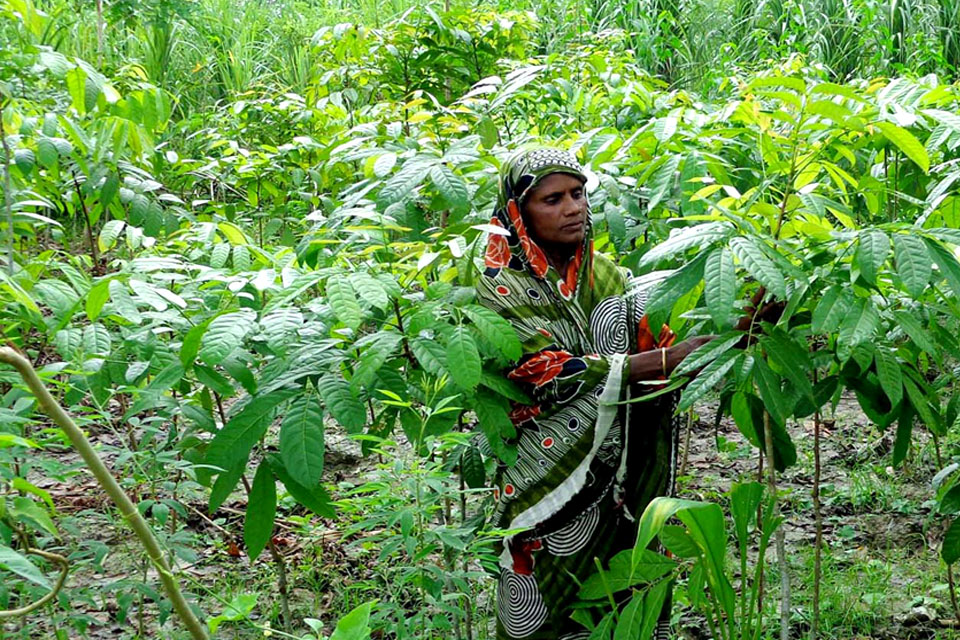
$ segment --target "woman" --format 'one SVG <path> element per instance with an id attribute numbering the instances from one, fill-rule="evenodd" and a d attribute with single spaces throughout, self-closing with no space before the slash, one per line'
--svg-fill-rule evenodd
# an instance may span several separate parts
<path id="1" fill-rule="evenodd" d="M 494 524 L 500 528 L 525 530 L 505 540 L 498 589 L 498 639 L 572 639 L 590 635 L 570 617 L 580 583 L 595 571 L 594 557 L 605 562 L 620 550 L 634 546 L 637 519 L 652 498 L 672 493 L 676 452 L 672 396 L 636 405 L 612 404 L 627 398 L 632 384 L 665 379 L 688 354 L 711 337 L 696 337 L 674 345 L 674 334 L 665 326 L 654 336 L 643 315 L 645 288 L 603 255 L 594 254 L 584 172 L 572 154 L 550 148 L 519 153 L 502 167 L 498 206 L 492 223 L 506 232 L 489 236 L 484 275 L 477 284 L 479 301 L 509 320 L 523 343 L 523 356 L 506 374 L 535 400 L 533 406 L 518 406 L 511 416 L 517 428 L 517 464 L 500 469 L 496 478 Z M 668 603 L 655 638 L 667 637 Z"/>

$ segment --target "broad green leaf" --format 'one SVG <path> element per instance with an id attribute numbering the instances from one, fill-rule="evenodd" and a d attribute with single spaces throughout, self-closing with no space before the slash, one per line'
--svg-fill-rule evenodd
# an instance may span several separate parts
<path id="1" fill-rule="evenodd" d="M 937 354 L 939 351 L 930 334 L 923 326 L 913 313 L 902 310 L 898 310 L 893 313 L 897 323 L 917 346 L 928 354 Z"/>
<path id="2" fill-rule="evenodd" d="M 245 514 L 243 534 L 247 554 L 251 561 L 257 558 L 269 542 L 274 526 L 274 520 L 276 513 L 277 499 L 275 481 L 269 465 L 262 461 L 257 469 L 248 498 L 247 508 Z"/>
<path id="3" fill-rule="evenodd" d="M 472 335 L 466 326 L 457 326 L 448 338 L 447 351 L 447 361 L 455 365 L 450 367 L 451 378 L 464 390 L 472 390 L 479 384 L 481 373 L 481 359 L 475 342 Z"/>
<path id="4" fill-rule="evenodd" d="M 207 623 L 211 633 L 215 635 L 221 624 L 226 621 L 237 621 L 245 619 L 254 609 L 258 598 L 257 594 L 242 594 L 235 595 L 225 606 L 222 614 L 216 616 L 209 619 Z"/>
<path id="5" fill-rule="evenodd" d="M 499 373 L 491 373 L 485 370 L 481 375 L 481 385 L 496 392 L 506 398 L 520 404 L 530 405 L 533 404 L 533 400 L 519 388 L 516 384 L 509 380 Z"/>
<path id="6" fill-rule="evenodd" d="M 350 433 L 357 433 L 363 430 L 367 423 L 366 409 L 360 399 L 353 395 L 349 385 L 343 378 L 336 374 L 329 374 L 317 380 L 316 385 L 324 404 L 332 417 Z"/>
<path id="7" fill-rule="evenodd" d="M 960 509 L 960 485 L 953 485 L 943 496 L 940 500 L 938 506 L 939 513 L 944 514 L 956 514 Z"/>
<path id="8" fill-rule="evenodd" d="M 902 403 L 893 450 L 892 461 L 894 466 L 899 466 L 903 461 L 908 453 L 913 427 L 914 418 L 916 414 L 912 406 L 908 403 Z"/>
<path id="9" fill-rule="evenodd" d="M 932 432 L 938 435 L 945 435 L 941 419 L 937 410 L 930 401 L 930 397 L 936 398 L 936 395 L 925 393 L 908 375 L 903 378 L 903 385 L 910 402 L 920 419 L 927 427 Z"/>
<path id="10" fill-rule="evenodd" d="M 878 376 L 881 386 L 889 399 L 892 406 L 896 406 L 902 398 L 903 392 L 903 388 L 901 368 L 900 364 L 894 353 L 881 344 L 875 350 L 875 360 Z"/>
<path id="11" fill-rule="evenodd" d="M 907 130 L 890 122 L 881 121 L 874 124 L 883 134 L 892 143 L 902 152 L 922 169 L 925 174 L 929 172 L 930 164 L 930 160 L 926 150 L 921 142 L 911 133 Z"/>
<path id="12" fill-rule="evenodd" d="M 460 471 L 462 479 L 467 486 L 473 489 L 483 488 L 486 484 L 486 473 L 481 453 L 477 446 L 469 445 L 462 450 L 460 461 Z"/>
<path id="13" fill-rule="evenodd" d="M 100 201 L 100 205 L 105 209 L 108 207 L 116 196 L 119 190 L 120 182 L 119 176 L 115 173 L 111 173 L 107 175 L 102 186 L 101 186 L 99 199 Z"/>
<path id="14" fill-rule="evenodd" d="M 420 364 L 427 372 L 437 376 L 445 375 L 448 372 L 446 350 L 439 344 L 436 341 L 420 337 L 411 339 L 409 343 L 412 352 L 414 356 Z"/>
<path id="15" fill-rule="evenodd" d="M 296 342 L 297 333 L 304 325 L 304 316 L 299 310 L 290 308 L 281 308 L 266 314 L 261 321 L 262 330 L 269 346 L 276 351 L 284 352 Z"/>
<path id="16" fill-rule="evenodd" d="M 36 157 L 41 167 L 48 169 L 53 168 L 57 163 L 59 154 L 53 141 L 48 138 L 39 138 L 36 144 Z"/>
<path id="17" fill-rule="evenodd" d="M 282 389 L 252 398 L 238 413 L 229 419 L 227 423 L 216 435 L 207 447 L 207 462 L 228 470 L 239 462 L 246 459 L 254 445 L 260 440 L 272 421 L 274 408 L 300 391 Z"/>
<path id="18" fill-rule="evenodd" d="M 890 240 L 886 233 L 878 229 L 869 229 L 860 233 L 856 258 L 862 277 L 871 284 L 875 286 L 879 274 L 889 254 L 890 248 Z"/>
<path id="19" fill-rule="evenodd" d="M 29 559 L 15 550 L 5 545 L 0 544 L 0 568 L 14 573 L 27 580 L 47 589 L 53 588 L 47 579 L 37 566 L 32 563 Z"/>
<path id="20" fill-rule="evenodd" d="M 932 269 L 932 260 L 922 239 L 914 235 L 902 234 L 894 234 L 894 252 L 898 273 L 908 293 L 915 297 L 919 297 L 930 280 Z"/>
<path id="21" fill-rule="evenodd" d="M 17 167 L 25 178 L 29 177 L 36 163 L 36 157 L 34 153 L 31 149 L 17 149 L 14 153 L 14 162 Z"/>
<path id="22" fill-rule="evenodd" d="M 122 220 L 110 220 L 105 222 L 98 236 L 98 246 L 100 251 L 105 252 L 112 249 L 127 223 Z"/>
<path id="23" fill-rule="evenodd" d="M 88 319 L 92 322 L 96 321 L 100 314 L 104 305 L 110 296 L 109 288 L 110 280 L 102 280 L 91 288 L 87 295 L 85 303 L 85 309 Z"/>
<path id="24" fill-rule="evenodd" d="M 371 630 L 369 626 L 369 620 L 374 602 L 368 602 L 355 608 L 338 621 L 330 640 L 367 640 L 370 636 Z"/>
<path id="25" fill-rule="evenodd" d="M 946 280 L 955 295 L 960 295 L 960 266 L 955 255 L 938 242 L 928 238 L 924 238 L 924 242 L 928 248 L 929 254 L 933 259 L 939 270 L 940 276 Z"/>
<path id="26" fill-rule="evenodd" d="M 779 268 L 765 253 L 757 244 L 757 239 L 750 237 L 736 237 L 730 240 L 730 247 L 746 271 L 778 298 L 785 298 L 787 294 L 785 280 Z"/>
<path id="27" fill-rule="evenodd" d="M 484 116 L 478 123 L 477 127 L 483 147 L 487 149 L 492 149 L 499 141 L 499 136 L 497 127 L 492 118 L 488 116 Z"/>
<path id="28" fill-rule="evenodd" d="M 397 154 L 390 152 L 386 152 L 375 159 L 373 166 L 373 172 L 376 177 L 381 178 L 388 176 L 396 164 L 397 160 Z"/>
<path id="29" fill-rule="evenodd" d="M 484 389 L 479 389 L 475 397 L 474 410 L 477 416 L 480 428 L 486 437 L 494 454 L 508 464 L 512 464 L 516 457 L 516 449 L 509 447 L 503 442 L 504 438 L 512 438 L 516 436 L 516 430 L 509 416 L 509 408 L 505 399 Z"/>
<path id="30" fill-rule="evenodd" d="M 580 588 L 579 598 L 589 600 L 599 600 L 607 598 L 607 586 L 615 594 L 642 583 L 651 583 L 661 578 L 677 568 L 677 563 L 669 558 L 645 548 L 637 555 L 631 548 L 618 553 L 610 560 L 609 567 L 602 577 L 600 573 L 594 574 L 585 580 Z"/>
<path id="31" fill-rule="evenodd" d="M 685 374 L 705 366 L 730 349 L 743 338 L 743 334 L 737 332 L 726 334 L 700 346 L 688 355 L 676 368 L 673 373 L 674 376 Z"/>
<path id="32" fill-rule="evenodd" d="M 742 554 L 749 544 L 748 530 L 751 524 L 756 522 L 758 508 L 763 500 L 764 486 L 757 482 L 738 482 L 733 484 L 729 493 L 730 497 L 730 510 L 732 519 L 734 523 L 734 532 Z"/>
<path id="33" fill-rule="evenodd" d="M 753 377 L 760 398 L 763 402 L 765 408 L 771 415 L 776 423 L 783 425 L 792 413 L 794 406 L 784 393 L 779 376 L 772 371 L 764 358 L 759 357 L 755 359 Z M 764 442 L 761 437 L 760 442 Z"/>
<path id="34" fill-rule="evenodd" d="M 941 548 L 941 556 L 948 565 L 954 564 L 960 557 L 960 518 L 954 518 L 951 522 L 944 536 Z"/>
<path id="35" fill-rule="evenodd" d="M 209 513 L 214 514 L 220 507 L 237 485 L 246 468 L 247 457 L 243 457 L 240 461 L 235 464 L 230 468 L 218 474 L 217 478 L 211 490 L 209 501 Z"/>
<path id="36" fill-rule="evenodd" d="M 505 319 L 493 310 L 476 305 L 467 305 L 461 308 L 464 314 L 468 316 L 483 337 L 497 348 L 507 360 L 514 361 L 519 359 L 522 354 L 522 345 L 511 324 Z"/>
<path id="37" fill-rule="evenodd" d="M 101 324 L 95 322 L 85 327 L 83 333 L 83 347 L 85 354 L 89 356 L 93 355 L 106 356 L 110 355 L 111 349 L 111 337 L 109 331 Z"/>
<path id="38" fill-rule="evenodd" d="M 267 459 L 275 475 L 283 484 L 289 494 L 300 504 L 306 507 L 321 517 L 332 518 L 336 516 L 332 503 L 331 497 L 323 487 L 317 484 L 309 486 L 305 486 L 298 483 L 290 476 L 279 457 L 274 454 L 268 454 Z"/>
<path id="39" fill-rule="evenodd" d="M 256 315 L 252 310 L 244 309 L 218 316 L 212 320 L 203 335 L 198 355 L 202 361 L 212 366 L 220 363 L 232 352 L 242 344 L 243 340 L 253 327 Z"/>
<path id="40" fill-rule="evenodd" d="M 381 310 L 386 310 L 390 303 L 390 299 L 386 290 L 382 283 L 365 271 L 358 271 L 350 274 L 349 279 L 351 284 L 361 300 L 368 305 Z"/>
<path id="41" fill-rule="evenodd" d="M 840 324 L 846 316 L 851 304 L 849 291 L 835 285 L 828 289 L 818 303 L 813 313 L 811 328 L 816 333 L 832 333 L 839 329 Z"/>
<path id="42" fill-rule="evenodd" d="M 718 383 L 720 382 L 736 363 L 737 358 L 743 353 L 739 350 L 730 349 L 723 352 L 705 367 L 684 390 L 677 408 L 678 412 L 683 411 L 690 407 Z"/>
<path id="43" fill-rule="evenodd" d="M 732 326 L 732 318 L 737 287 L 736 271 L 731 251 L 725 247 L 717 247 L 708 255 L 704 268 L 704 276 L 705 284 L 704 295 L 707 307 L 714 322 L 722 331 Z"/>
<path id="44" fill-rule="evenodd" d="M 681 159 L 681 155 L 670 155 L 654 172 L 648 181 L 650 192 L 647 204 L 648 211 L 652 211 L 666 198 L 672 193 Z"/>
<path id="45" fill-rule="evenodd" d="M 325 449 L 324 442 L 323 409 L 315 395 L 311 391 L 291 403 L 284 416 L 281 427 L 279 440 L 280 456 L 287 471 L 296 482 L 305 486 L 312 486 L 318 483 L 322 475 Z"/>
<path id="46" fill-rule="evenodd" d="M 374 335 L 374 339 L 366 345 L 351 380 L 351 386 L 356 392 L 361 387 L 368 386 L 374 382 L 377 376 L 377 372 L 381 369 L 388 359 L 392 357 L 403 340 L 403 335 L 395 331 L 381 331 Z"/>
<path id="47" fill-rule="evenodd" d="M 327 301 L 340 321 L 352 329 L 358 328 L 362 321 L 363 315 L 361 307 L 358 301 L 356 292 L 348 279 L 342 276 L 333 276 L 328 279 L 325 286 Z"/>
<path id="48" fill-rule="evenodd" d="M 644 312 L 649 316 L 650 326 L 659 326 L 666 320 L 669 313 L 673 310 L 678 300 L 696 287 L 702 280 L 706 255 L 701 255 L 696 258 L 661 281 L 650 292 Z"/>
<path id="49" fill-rule="evenodd" d="M 850 349 L 871 339 L 879 324 L 879 315 L 872 301 L 868 298 L 861 298 L 850 307 L 839 329 L 838 338 L 843 345 Z"/>
<path id="50" fill-rule="evenodd" d="M 693 248 L 703 248 L 710 244 L 727 238 L 733 230 L 733 226 L 725 222 L 710 222 L 706 223 L 672 230 L 669 237 L 665 241 L 658 243 L 640 258 L 640 268 L 652 266 L 665 259 L 673 258 L 686 251 Z"/>
<path id="51" fill-rule="evenodd" d="M 462 213 L 470 209 L 469 194 L 466 183 L 446 165 L 438 164 L 430 168 L 430 179 L 450 209 Z"/>
<path id="52" fill-rule="evenodd" d="M 771 334 L 762 338 L 761 342 L 770 362 L 775 363 L 780 370 L 780 374 L 791 382 L 804 395 L 811 399 L 813 398 L 813 390 L 807 374 L 812 368 L 808 353 L 805 348 L 796 342 L 791 335 L 780 329 L 775 329 Z"/>
<path id="53" fill-rule="evenodd" d="M 189 367 L 193 365 L 199 351 L 202 339 L 211 321 L 212 320 L 208 320 L 193 326 L 186 334 L 181 345 L 179 356 L 184 367 Z"/>

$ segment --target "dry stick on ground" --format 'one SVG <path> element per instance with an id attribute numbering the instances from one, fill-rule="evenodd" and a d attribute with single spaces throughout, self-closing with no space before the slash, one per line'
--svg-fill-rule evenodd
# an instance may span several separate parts
<path id="1" fill-rule="evenodd" d="M 51 395 L 28 360 L 11 348 L 0 346 L 0 361 L 14 367 L 37 399 L 42 409 L 65 433 L 101 486 L 115 504 L 123 517 L 131 526 L 158 572 L 161 581 L 174 609 L 195 640 L 208 640 L 207 630 L 196 616 L 180 590 L 179 585 L 164 557 L 162 549 L 149 526 L 74 421 Z"/>
<path id="2" fill-rule="evenodd" d="M 790 594 L 790 584 L 785 549 L 785 535 L 783 523 L 775 531 L 778 565 L 781 576 L 781 625 L 780 634 L 781 640 L 789 640 Z M 764 437 L 767 460 L 768 478 L 768 486 L 774 501 L 774 508 L 778 510 L 776 475 L 776 470 L 774 462 L 774 450 L 772 432 L 770 422 L 771 418 L 769 412 L 764 411 L 763 417 L 764 423 Z"/>

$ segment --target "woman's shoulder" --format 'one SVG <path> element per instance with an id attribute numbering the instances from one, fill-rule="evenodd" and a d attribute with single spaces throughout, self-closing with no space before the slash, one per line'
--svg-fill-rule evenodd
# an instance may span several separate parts
<path id="1" fill-rule="evenodd" d="M 622 294 L 626 291 L 626 284 L 632 275 L 629 270 L 616 264 L 610 257 L 600 253 L 595 253 L 593 268 L 597 292 L 603 297 Z"/>

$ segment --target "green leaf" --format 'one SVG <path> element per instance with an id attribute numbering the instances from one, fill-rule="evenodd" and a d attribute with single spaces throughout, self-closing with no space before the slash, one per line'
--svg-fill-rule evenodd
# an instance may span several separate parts
<path id="1" fill-rule="evenodd" d="M 52 589 L 51 585 L 47 579 L 36 565 L 33 564 L 29 559 L 10 547 L 0 544 L 0 568 L 12 572 L 29 581 L 48 589 Z"/>
<path id="2" fill-rule="evenodd" d="M 718 247 L 708 255 L 704 269 L 705 288 L 704 293 L 707 308 L 715 324 L 722 330 L 728 329 L 732 324 L 732 318 L 737 287 L 736 271 L 731 251 L 725 247 Z"/>
<path id="3" fill-rule="evenodd" d="M 939 501 L 938 510 L 940 514 L 956 514 L 960 509 L 960 485 L 953 485 L 943 496 Z"/>
<path id="4" fill-rule="evenodd" d="M 492 118 L 488 116 L 483 116 L 478 123 L 477 127 L 483 147 L 489 150 L 493 148 L 499 141 L 498 129 Z"/>
<path id="5" fill-rule="evenodd" d="M 466 183 L 446 165 L 439 164 L 430 168 L 430 178 L 435 187 L 450 209 L 462 213 L 470 209 L 469 194 Z"/>
<path id="6" fill-rule="evenodd" d="M 940 272 L 940 276 L 945 279 L 953 291 L 955 295 L 960 296 L 960 266 L 955 255 L 938 242 L 928 238 L 923 239 L 928 248 L 929 254 L 933 259 L 937 265 Z"/>
<path id="7" fill-rule="evenodd" d="M 835 285 L 826 291 L 813 312 L 811 328 L 815 333 L 832 333 L 838 329 L 850 306 L 850 295 L 848 291 Z"/>
<path id="8" fill-rule="evenodd" d="M 922 239 L 914 235 L 902 234 L 894 234 L 894 252 L 898 273 L 908 293 L 915 297 L 919 297 L 930 280 L 932 269 L 932 260 Z"/>
<path id="9" fill-rule="evenodd" d="M 710 222 L 702 224 L 674 229 L 666 240 L 655 245 L 642 257 L 639 264 L 641 268 L 652 266 L 663 260 L 674 257 L 693 248 L 703 248 L 710 244 L 727 238 L 733 230 L 732 226 L 725 222 Z"/>
<path id="10" fill-rule="evenodd" d="M 887 139 L 895 145 L 902 152 L 922 169 L 925 173 L 929 173 L 930 161 L 927 152 L 922 143 L 909 131 L 890 122 L 881 121 L 874 123 Z"/>
<path id="11" fill-rule="evenodd" d="M 863 278 L 872 285 L 876 285 L 877 277 L 887 259 L 890 249 L 890 240 L 886 233 L 878 229 L 868 229 L 859 234 L 859 239 L 856 260 Z"/>
<path id="12" fill-rule="evenodd" d="M 491 373 L 485 370 L 481 375 L 480 385 L 492 390 L 506 398 L 520 404 L 529 405 L 533 405 L 533 400 L 519 388 L 516 384 L 509 380 L 499 373 Z"/>
<path id="13" fill-rule="evenodd" d="M 279 457 L 274 454 L 268 454 L 267 459 L 275 475 L 283 484 L 290 495 L 300 504 L 322 517 L 333 518 L 336 514 L 331 504 L 331 497 L 322 486 L 318 485 L 305 486 L 298 483 L 289 475 Z"/>
<path id="14" fill-rule="evenodd" d="M 930 334 L 921 324 L 912 313 L 902 310 L 894 311 L 894 316 L 897 323 L 917 346 L 928 354 L 937 354 L 939 351 Z"/>
<path id="15" fill-rule="evenodd" d="M 232 352 L 242 344 L 243 340 L 252 328 L 257 315 L 252 310 L 243 309 L 238 311 L 224 314 L 213 319 L 202 336 L 201 346 L 198 353 L 199 359 L 211 366 L 219 364 Z"/>
<path id="16" fill-rule="evenodd" d="M 386 310 L 390 303 L 390 299 L 386 290 L 382 283 L 365 271 L 358 271 L 350 274 L 349 279 L 351 284 L 361 300 L 368 305 L 381 310 Z"/>
<path id="17" fill-rule="evenodd" d="M 367 425 L 367 415 L 363 403 L 351 391 L 349 384 L 340 376 L 336 374 L 329 374 L 317 380 L 316 385 L 322 399 L 332 417 L 350 433 L 359 433 Z"/>
<path id="18" fill-rule="evenodd" d="M 381 178 L 388 176 L 396 164 L 397 160 L 397 155 L 392 152 L 387 152 L 377 157 L 373 165 L 373 172 L 376 177 Z"/>
<path id="19" fill-rule="evenodd" d="M 446 350 L 436 341 L 420 337 L 416 337 L 409 341 L 410 348 L 414 356 L 423 368 L 429 373 L 436 376 L 442 376 L 448 372 Z"/>
<path id="20" fill-rule="evenodd" d="M 100 190 L 100 194 L 99 198 L 101 207 L 105 209 L 108 207 L 116 196 L 119 190 L 120 182 L 119 176 L 115 173 L 110 173 L 105 178 Z"/>
<path id="21" fill-rule="evenodd" d="M 126 224 L 124 220 L 110 220 L 105 222 L 98 236 L 98 247 L 101 252 L 105 252 L 111 249 L 115 244 Z"/>
<path id="22" fill-rule="evenodd" d="M 277 502 L 276 487 L 274 477 L 267 463 L 261 462 L 257 469 L 248 498 L 247 508 L 245 514 L 243 534 L 247 554 L 251 561 L 257 558 L 269 542 L 274 526 Z"/>
<path id="23" fill-rule="evenodd" d="M 777 365 L 781 375 L 791 382 L 804 396 L 813 401 L 813 388 L 806 374 L 813 368 L 810 362 L 810 357 L 804 345 L 802 346 L 789 334 L 781 329 L 775 329 L 770 334 L 762 338 L 761 342 L 769 360 Z"/>
<path id="24" fill-rule="evenodd" d="M 475 397 L 474 410 L 477 416 L 481 430 L 484 434 L 494 454 L 508 464 L 512 464 L 516 459 L 516 449 L 505 444 L 504 438 L 513 438 L 517 435 L 515 428 L 509 417 L 509 408 L 505 399 L 484 389 L 479 389 Z"/>
<path id="25" fill-rule="evenodd" d="M 672 193 L 681 159 L 681 155 L 670 155 L 654 172 L 648 180 L 650 192 L 647 205 L 648 211 L 652 211 L 667 197 Z"/>
<path id="26" fill-rule="evenodd" d="M 29 177 L 36 163 L 36 157 L 34 153 L 31 149 L 17 149 L 14 153 L 14 162 L 17 167 L 25 178 Z"/>
<path id="27" fill-rule="evenodd" d="M 941 556 L 945 563 L 952 566 L 960 557 L 960 518 L 954 518 L 951 522 L 944 536 L 941 548 Z"/>
<path id="28" fill-rule="evenodd" d="M 868 298 L 859 298 L 848 310 L 839 329 L 838 339 L 846 348 L 851 349 L 871 339 L 879 324 L 879 315 L 872 301 Z"/>
<path id="29" fill-rule="evenodd" d="M 356 293 L 349 279 L 342 276 L 331 276 L 326 283 L 326 293 L 327 299 L 337 318 L 347 326 L 353 329 L 358 328 L 362 321 L 363 315 Z"/>
<path id="30" fill-rule="evenodd" d="M 753 379 L 756 384 L 758 393 L 763 405 L 773 418 L 775 423 L 785 425 L 793 410 L 794 406 L 784 394 L 779 376 L 772 371 L 764 358 L 756 357 L 754 364 L 754 374 Z M 762 437 L 759 442 L 763 442 Z"/>
<path id="31" fill-rule="evenodd" d="M 910 402 L 917 414 L 930 431 L 938 435 L 945 435 L 941 419 L 938 412 L 929 400 L 929 396 L 936 398 L 936 394 L 931 394 L 925 393 L 926 389 L 922 390 L 908 375 L 903 378 L 903 385 Z"/>
<path id="32" fill-rule="evenodd" d="M 36 144 L 36 159 L 43 168 L 50 169 L 56 165 L 58 160 L 59 154 L 53 141 L 48 138 L 39 138 Z"/>
<path id="33" fill-rule="evenodd" d="M 338 622 L 330 640 L 368 640 L 370 636 L 371 630 L 369 626 L 369 620 L 374 602 L 367 602 L 355 608 L 342 618 Z"/>
<path id="34" fill-rule="evenodd" d="M 667 314 L 671 312 L 679 299 L 697 286 L 702 279 L 706 255 L 701 255 L 674 272 L 657 284 L 650 293 L 646 304 L 645 313 L 649 316 L 650 326 L 660 326 L 666 319 Z"/>
<path id="35" fill-rule="evenodd" d="M 579 598 L 587 600 L 598 600 L 607 598 L 607 586 L 615 594 L 642 583 L 651 583 L 661 578 L 677 568 L 676 562 L 660 554 L 645 548 L 634 557 L 634 549 L 627 549 L 616 554 L 609 562 L 609 567 L 603 576 L 598 572 L 587 578 L 580 587 Z"/>
<path id="36" fill-rule="evenodd" d="M 239 462 L 235 464 L 230 468 L 218 474 L 217 478 L 211 490 L 209 501 L 209 513 L 214 514 L 220 507 L 237 485 L 246 468 L 247 458 L 243 457 Z"/>
<path id="37" fill-rule="evenodd" d="M 91 288 L 87 295 L 85 303 L 85 310 L 88 318 L 92 323 L 99 317 L 104 305 L 110 296 L 109 290 L 110 280 L 106 279 L 99 282 Z"/>
<path id="38" fill-rule="evenodd" d="M 179 357 L 184 367 L 189 367 L 193 365 L 198 353 L 202 339 L 211 321 L 207 320 L 191 328 L 184 337 L 183 341 L 181 345 Z"/>
<path id="39" fill-rule="evenodd" d="M 230 602 L 225 605 L 223 613 L 217 616 L 210 618 L 207 623 L 211 633 L 216 634 L 219 627 L 224 621 L 237 621 L 245 619 L 252 612 L 256 605 L 258 596 L 255 594 L 238 594 L 232 598 Z"/>
<path id="40" fill-rule="evenodd" d="M 767 256 L 762 248 L 757 244 L 758 240 L 752 237 L 734 237 L 730 242 L 731 249 L 746 270 L 751 275 L 777 297 L 782 299 L 787 296 L 784 277 L 777 265 Z"/>
<path id="41" fill-rule="evenodd" d="M 908 453 L 913 427 L 915 412 L 912 406 L 908 403 L 902 403 L 896 434 L 893 451 L 893 465 L 898 466 L 902 463 Z"/>
<path id="42" fill-rule="evenodd" d="M 450 368 L 450 374 L 454 381 L 462 388 L 466 390 L 474 390 L 479 383 L 481 375 L 481 360 L 476 344 L 468 328 L 464 326 L 458 326 L 451 332 L 447 346 L 447 361 L 456 365 Z"/>
<path id="43" fill-rule="evenodd" d="M 461 453 L 460 468 L 461 476 L 467 486 L 473 489 L 483 488 L 486 484 L 486 473 L 481 453 L 477 447 L 471 444 L 465 447 Z"/>
<path id="44" fill-rule="evenodd" d="M 358 391 L 360 387 L 368 386 L 374 382 L 378 372 L 389 358 L 391 358 L 403 339 L 403 335 L 394 331 L 381 331 L 374 335 L 374 339 L 367 346 L 362 355 L 351 380 L 351 387 L 354 391 Z"/>
<path id="45" fill-rule="evenodd" d="M 464 314 L 468 316 L 484 338 L 492 344 L 510 361 L 517 361 L 522 355 L 522 344 L 517 336 L 515 331 L 509 322 L 493 310 L 476 305 L 467 305 L 461 308 Z"/>
<path id="46" fill-rule="evenodd" d="M 878 345 L 875 351 L 875 360 L 879 381 L 885 393 L 894 407 L 902 400 L 903 388 L 901 368 L 900 364 L 894 353 L 882 345 Z"/>
<path id="47" fill-rule="evenodd" d="M 692 352 L 677 366 L 673 373 L 673 376 L 684 375 L 705 366 L 730 349 L 744 337 L 739 331 L 735 333 L 729 333 L 701 345 Z"/>
<path id="48" fill-rule="evenodd" d="M 325 446 L 324 442 L 323 409 L 317 397 L 311 391 L 291 403 L 284 416 L 279 437 L 280 456 L 284 466 L 292 478 L 301 485 L 310 486 L 316 485 L 322 476 Z"/>
<path id="49" fill-rule="evenodd" d="M 272 421 L 274 409 L 299 391 L 283 389 L 252 398 L 235 416 L 230 418 L 226 425 L 219 431 L 210 443 L 207 450 L 207 462 L 226 469 L 233 468 L 237 463 L 247 458 L 252 448 L 264 434 Z"/>
<path id="50" fill-rule="evenodd" d="M 735 364 L 742 351 L 730 349 L 723 352 L 702 370 L 684 390 L 677 408 L 678 412 L 688 409 L 719 382 Z"/>
<path id="51" fill-rule="evenodd" d="M 108 356 L 111 350 L 111 337 L 109 331 L 101 323 L 93 323 L 84 327 L 83 336 L 83 345 L 84 353 L 89 356 L 93 355 Z"/>

